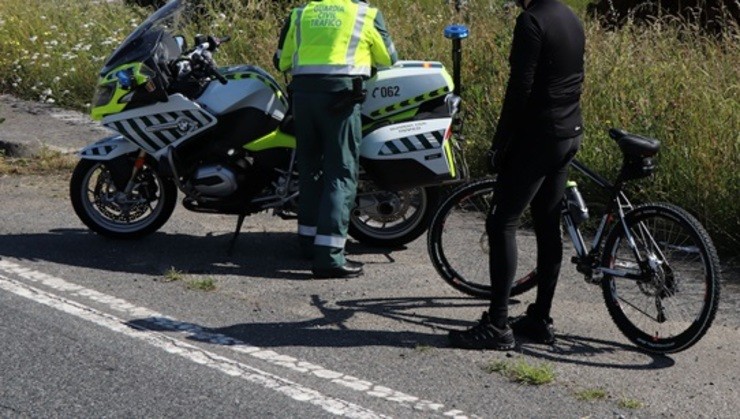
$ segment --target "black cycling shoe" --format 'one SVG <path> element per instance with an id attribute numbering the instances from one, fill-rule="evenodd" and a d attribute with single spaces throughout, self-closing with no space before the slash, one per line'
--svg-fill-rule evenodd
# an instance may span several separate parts
<path id="1" fill-rule="evenodd" d="M 481 319 L 477 325 L 467 330 L 461 331 L 450 331 L 448 336 L 451 346 L 463 349 L 482 349 L 509 350 L 514 348 L 516 344 L 511 328 L 507 325 L 504 329 L 500 329 L 494 326 L 491 322 L 487 312 L 484 312 Z"/>
<path id="2" fill-rule="evenodd" d="M 555 342 L 555 336 L 552 318 L 543 319 L 532 314 L 530 309 L 528 309 L 526 314 L 517 318 L 510 322 L 510 326 L 516 336 L 525 337 L 533 342 L 551 345 Z"/>
<path id="3" fill-rule="evenodd" d="M 319 279 L 340 278 L 350 278 L 357 277 L 363 274 L 363 264 L 361 263 L 347 260 L 344 266 L 325 268 L 313 268 L 312 270 L 313 278 Z"/>

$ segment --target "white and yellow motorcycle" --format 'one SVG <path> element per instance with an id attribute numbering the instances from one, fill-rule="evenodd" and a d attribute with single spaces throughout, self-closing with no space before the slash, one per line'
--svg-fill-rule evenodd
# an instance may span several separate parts
<path id="1" fill-rule="evenodd" d="M 79 153 L 81 158 L 70 180 L 70 198 L 76 214 L 93 231 L 112 238 L 138 238 L 156 231 L 169 219 L 176 205 L 178 190 L 185 195 L 181 203 L 189 210 L 206 213 L 233 214 L 239 216 L 235 239 L 246 215 L 269 210 L 284 218 L 294 218 L 298 196 L 294 138 L 286 93 L 270 74 L 255 65 L 216 66 L 212 56 L 226 39 L 196 36 L 194 48 L 188 49 L 185 39 L 176 34 L 185 20 L 186 0 L 169 1 L 139 26 L 105 61 L 92 105 L 92 117 L 117 133 L 87 146 Z M 361 171 L 356 206 L 350 218 L 350 235 L 364 244 L 395 247 L 408 243 L 424 233 L 436 207 L 442 185 L 467 178 L 467 169 L 457 136 L 459 97 L 453 91 L 454 81 L 440 62 L 402 61 L 391 67 L 382 69 L 367 83 L 367 100 L 362 104 L 363 136 L 361 147 Z"/>

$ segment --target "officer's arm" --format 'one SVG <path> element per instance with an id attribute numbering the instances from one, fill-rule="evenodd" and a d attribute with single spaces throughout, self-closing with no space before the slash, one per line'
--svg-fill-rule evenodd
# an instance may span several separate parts
<path id="1" fill-rule="evenodd" d="M 398 56 L 394 44 L 388 31 L 387 30 L 385 22 L 381 12 L 378 11 L 374 20 L 374 24 L 373 33 L 374 39 L 371 46 L 371 50 L 373 61 L 375 66 L 389 66 L 393 64 L 398 60 Z"/>
<path id="2" fill-rule="evenodd" d="M 523 12 L 517 19 L 514 32 L 510 56 L 510 74 L 499 120 L 493 142 L 493 148 L 500 148 L 505 147 L 506 143 L 516 131 L 526 120 L 525 109 L 529 100 L 540 55 L 542 39 L 540 27 L 531 15 Z"/>
<path id="3" fill-rule="evenodd" d="M 291 25 L 295 11 L 293 11 L 285 20 L 280 33 L 277 50 L 273 56 L 273 63 L 276 69 L 282 72 L 289 70 L 292 63 L 291 60 L 295 46 L 293 40 L 293 25 Z"/>

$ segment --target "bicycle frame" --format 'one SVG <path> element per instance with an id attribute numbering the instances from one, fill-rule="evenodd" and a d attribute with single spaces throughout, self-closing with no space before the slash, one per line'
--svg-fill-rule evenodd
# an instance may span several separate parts
<path id="1" fill-rule="evenodd" d="M 611 197 L 604 212 L 591 244 L 587 245 L 578 227 L 568 209 L 564 197 L 563 202 L 562 216 L 569 236 L 575 248 L 576 255 L 572 260 L 579 272 L 585 274 L 587 282 L 599 283 L 604 274 L 612 276 L 636 280 L 644 280 L 646 276 L 642 273 L 645 260 L 638 251 L 634 238 L 626 225 L 624 217 L 626 212 L 634 208 L 622 189 L 625 182 L 618 178 L 617 182 L 613 184 L 597 173 L 593 171 L 575 158 L 570 165 L 600 187 L 611 192 Z M 601 250 L 606 234 L 614 221 L 615 216 L 624 227 L 629 246 L 635 255 L 640 265 L 639 274 L 631 273 L 621 269 L 613 269 L 601 266 Z"/>

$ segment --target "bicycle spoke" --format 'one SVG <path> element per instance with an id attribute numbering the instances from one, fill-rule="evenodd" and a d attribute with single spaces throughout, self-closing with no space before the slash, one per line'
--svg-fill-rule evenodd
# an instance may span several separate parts
<path id="1" fill-rule="evenodd" d="M 634 342 L 647 349 L 663 352 L 670 352 L 682 350 L 694 344 L 705 332 L 714 317 L 718 295 L 718 279 L 713 275 L 718 272 L 716 251 L 698 222 L 680 208 L 666 204 L 657 204 L 637 208 L 625 218 L 627 227 L 637 249 L 632 249 L 628 236 L 622 228 L 612 232 L 606 242 L 604 252 L 606 267 L 614 270 L 640 268 L 642 281 L 626 281 L 616 277 L 606 277 L 604 284 L 604 295 L 610 314 L 621 331 Z M 639 254 L 640 260 L 635 260 L 635 254 Z"/>

